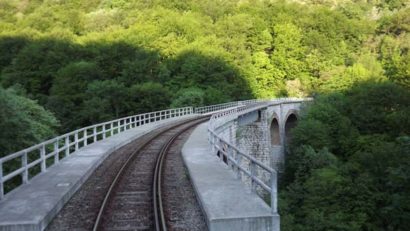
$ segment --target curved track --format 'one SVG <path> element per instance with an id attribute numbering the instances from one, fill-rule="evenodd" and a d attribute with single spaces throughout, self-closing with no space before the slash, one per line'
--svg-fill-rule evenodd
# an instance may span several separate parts
<path id="1" fill-rule="evenodd" d="M 166 215 L 164 212 L 162 198 L 162 171 L 165 157 L 171 146 L 179 136 L 189 129 L 206 120 L 208 118 L 199 118 L 170 128 L 156 135 L 147 141 L 131 154 L 119 170 L 111 184 L 103 200 L 93 227 L 93 231 L 102 230 L 167 230 Z"/>

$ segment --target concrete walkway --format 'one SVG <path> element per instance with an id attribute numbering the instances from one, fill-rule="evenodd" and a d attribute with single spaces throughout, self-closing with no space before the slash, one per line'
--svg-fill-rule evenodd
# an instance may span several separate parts
<path id="1" fill-rule="evenodd" d="M 0 201 L 0 231 L 39 231 L 44 230 L 47 225 L 71 197 L 82 185 L 105 158 L 110 154 L 123 146 L 155 129 L 165 125 L 196 117 L 195 114 L 181 117 L 168 119 L 134 128 L 87 146 L 79 150 L 68 157 L 60 161 L 60 163 L 49 168 L 47 171 L 36 176 L 27 184 L 23 185 L 5 196 L 4 200 Z"/>
<path id="2" fill-rule="evenodd" d="M 272 214 L 269 206 L 258 196 L 254 193 L 251 193 L 241 181 L 236 178 L 232 170 L 226 165 L 215 155 L 211 155 L 211 148 L 207 140 L 207 122 L 197 127 L 193 132 L 185 144 L 182 150 L 183 159 L 188 169 L 190 177 L 205 215 L 207 222 L 210 231 L 253 231 L 251 230 L 270 231 L 279 227 L 279 216 Z"/>

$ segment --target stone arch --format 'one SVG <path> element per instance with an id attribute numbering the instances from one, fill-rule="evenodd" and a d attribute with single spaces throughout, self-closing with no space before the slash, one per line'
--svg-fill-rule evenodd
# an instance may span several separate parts
<path id="1" fill-rule="evenodd" d="M 270 126 L 270 131 L 271 145 L 274 146 L 281 145 L 281 140 L 280 131 L 279 122 L 276 116 L 275 115 L 271 121 Z"/>
<path id="2" fill-rule="evenodd" d="M 296 110 L 290 110 L 285 118 L 284 128 L 285 132 L 285 143 L 288 144 L 291 142 L 292 138 L 291 133 L 290 133 L 293 128 L 297 125 L 298 118 L 298 114 Z"/>

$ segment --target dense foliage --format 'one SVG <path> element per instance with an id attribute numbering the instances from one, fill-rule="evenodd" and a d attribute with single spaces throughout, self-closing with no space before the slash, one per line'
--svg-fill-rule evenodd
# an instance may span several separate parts
<path id="1" fill-rule="evenodd" d="M 366 83 L 354 87 L 341 93 L 335 93 L 318 97 L 304 112 L 298 126 L 292 131 L 293 137 L 290 152 L 287 161 L 285 174 L 281 187 L 281 210 L 283 230 L 305 231 L 346 230 L 407 230 L 410 224 L 410 92 L 406 89 L 390 83 L 377 84 L 373 83 Z"/>
<path id="2" fill-rule="evenodd" d="M 6 154 L 16 151 L 16 147 L 26 147 L 32 145 L 33 142 L 41 142 L 45 137 L 49 137 L 55 134 L 55 130 L 58 126 L 58 122 L 52 114 L 39 105 L 34 101 L 18 95 L 16 94 L 16 90 L 12 89 L 5 90 L 0 88 L 0 134 L 0 150 L 5 152 L 0 153 L 0 157 L 2 157 Z"/>
<path id="3" fill-rule="evenodd" d="M 202 105 L 255 97 L 260 98 L 284 96 L 306 96 L 318 91 L 330 91 L 348 88 L 355 82 L 369 79 L 390 80 L 409 86 L 409 28 L 410 12 L 404 0 L 367 2 L 363 1 L 243 1 L 238 0 L 220 1 L 212 0 L 202 1 L 194 0 L 176 1 L 172 0 L 150 1 L 133 0 L 51 1 L 40 1 L 0 0 L 0 82 L 5 88 L 17 85 L 25 89 L 27 96 L 53 112 L 62 124 L 61 132 L 104 120 L 139 112 L 191 104 Z"/>

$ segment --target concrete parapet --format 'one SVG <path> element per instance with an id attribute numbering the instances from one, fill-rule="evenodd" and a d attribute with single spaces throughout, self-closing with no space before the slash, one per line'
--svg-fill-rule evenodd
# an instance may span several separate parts
<path id="1" fill-rule="evenodd" d="M 239 180 L 236 177 L 229 167 L 219 160 L 217 156 L 212 154 L 211 148 L 207 140 L 207 124 L 205 123 L 198 126 L 193 132 L 183 147 L 182 152 L 183 158 L 189 172 L 190 177 L 205 215 L 209 230 L 214 231 L 279 231 L 279 214 L 272 214 L 271 209 L 257 194 L 253 193 Z"/>

